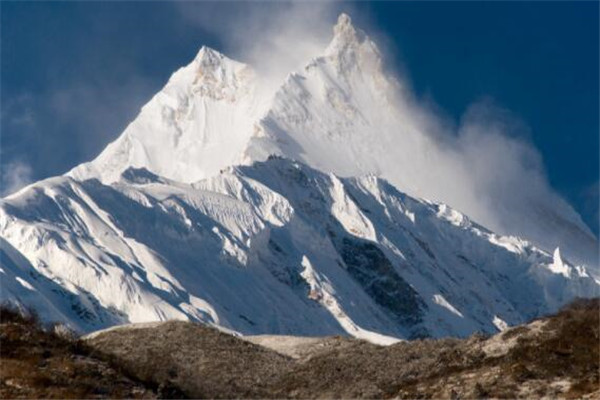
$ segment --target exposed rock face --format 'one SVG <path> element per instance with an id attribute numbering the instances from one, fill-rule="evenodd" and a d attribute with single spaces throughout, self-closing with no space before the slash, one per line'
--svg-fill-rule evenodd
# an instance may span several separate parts
<path id="1" fill-rule="evenodd" d="M 339 247 L 339 251 L 349 273 L 361 286 L 370 297 L 403 325 L 410 327 L 414 326 L 421 322 L 424 311 L 427 307 L 419 295 L 395 270 L 392 264 L 381 250 L 371 242 L 344 236 Z"/>

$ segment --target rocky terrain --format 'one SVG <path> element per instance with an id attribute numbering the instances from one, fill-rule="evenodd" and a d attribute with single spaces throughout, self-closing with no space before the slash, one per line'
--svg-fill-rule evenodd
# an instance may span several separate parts
<path id="1" fill-rule="evenodd" d="M 25 316 L 11 308 L 3 307 L 0 311 L 0 398 L 6 399 L 11 398 L 156 398 L 156 388 L 150 383 L 143 383 L 123 370 L 117 361 L 108 356 L 100 354 L 83 342 L 61 330 L 43 329 L 35 315 Z"/>
<path id="2" fill-rule="evenodd" d="M 0 327 L 1 348 L 0 397 L 5 398 L 131 398 L 165 397 L 170 398 L 368 398 L 599 398 L 599 382 L 600 300 L 579 300 L 552 316 L 512 328 L 490 337 L 477 334 L 467 339 L 431 339 L 401 342 L 390 346 L 380 346 L 353 338 L 337 336 L 316 338 L 264 335 L 240 338 L 203 325 L 179 321 L 125 326 L 97 332 L 80 340 L 41 329 L 34 319 L 21 317 L 10 311 L 3 311 Z"/>

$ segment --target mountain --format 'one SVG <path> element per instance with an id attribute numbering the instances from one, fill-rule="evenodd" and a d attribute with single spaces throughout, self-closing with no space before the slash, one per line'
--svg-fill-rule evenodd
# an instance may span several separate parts
<path id="1" fill-rule="evenodd" d="M 446 205 L 411 198 L 377 177 L 340 178 L 285 159 L 275 158 L 250 166 L 230 167 L 215 177 L 188 184 L 168 180 L 143 169 L 129 168 L 116 183 L 106 185 L 95 179 L 79 181 L 69 177 L 56 177 L 36 184 L 2 202 L 0 209 L 0 232 L 11 247 L 3 250 L 3 297 L 27 304 L 32 292 L 49 300 L 44 304 L 35 303 L 39 312 L 69 323 L 86 332 L 120 323 L 175 319 L 196 320 L 245 334 L 268 333 L 304 335 L 348 334 L 378 342 L 425 336 L 467 335 L 475 331 L 493 332 L 553 311 L 574 296 L 594 296 L 599 286 L 583 269 L 564 262 L 557 250 L 553 257 L 517 238 L 497 236 Z"/>
<path id="2" fill-rule="evenodd" d="M 476 331 L 495 332 L 553 311 L 575 297 L 597 296 L 599 283 L 586 268 L 569 262 L 574 246 L 535 246 L 536 238 L 498 235 L 445 203 L 424 200 L 416 176 L 423 177 L 406 162 L 406 141 L 419 144 L 434 140 L 412 125 L 411 108 L 394 89 L 400 84 L 385 74 L 377 46 L 343 14 L 334 29 L 334 38 L 321 57 L 314 59 L 301 71 L 290 75 L 274 95 L 267 95 L 253 69 L 204 47 L 191 64 L 175 72 L 165 87 L 144 106 L 136 120 L 94 160 L 77 167 L 64 176 L 47 179 L 0 200 L 1 299 L 35 308 L 46 320 L 63 321 L 79 331 L 86 332 L 123 323 L 178 319 L 200 321 L 224 330 L 245 334 L 348 335 L 388 344 L 400 338 L 464 336 Z M 586 248 L 595 241 L 570 207 L 537 207 L 530 218 L 537 218 L 544 209 L 545 220 L 536 224 L 539 233 L 552 224 L 552 233 L 566 244 L 573 242 Z M 438 187 L 441 198 L 447 187 Z"/>

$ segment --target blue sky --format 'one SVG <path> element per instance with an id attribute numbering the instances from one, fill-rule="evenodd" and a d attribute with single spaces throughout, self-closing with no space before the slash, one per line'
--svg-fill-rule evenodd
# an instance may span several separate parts
<path id="1" fill-rule="evenodd" d="M 285 4 L 265 3 L 171 3 L 1 2 L 1 112 L 0 163 L 2 167 L 2 192 L 29 181 L 63 173 L 79 163 L 91 159 L 119 134 L 147 100 L 162 87 L 172 72 L 192 59 L 201 45 L 209 45 L 235 58 L 247 57 L 244 46 L 251 42 L 264 40 L 256 26 L 269 25 L 269 20 L 288 17 Z M 599 127 L 599 83 L 598 2 L 493 2 L 432 3 L 379 2 L 375 3 L 339 3 L 323 6 L 323 23 L 333 24 L 338 11 L 349 11 L 355 22 L 381 43 L 390 66 L 407 78 L 418 98 L 429 105 L 450 124 L 457 124 L 470 105 L 485 98 L 521 121 L 512 134 L 532 143 L 541 152 L 550 184 L 575 207 L 594 231 L 598 232 Z M 318 30 L 313 22 L 296 19 L 297 29 Z M 242 41 L 231 30 L 241 31 Z"/>

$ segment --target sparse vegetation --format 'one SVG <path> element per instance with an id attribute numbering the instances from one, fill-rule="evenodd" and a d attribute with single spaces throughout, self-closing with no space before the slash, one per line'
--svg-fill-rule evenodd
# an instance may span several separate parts
<path id="1" fill-rule="evenodd" d="M 301 358 L 293 358 L 206 327 L 184 322 L 170 322 L 151 327 L 112 330 L 85 341 L 69 339 L 42 330 L 34 316 L 24 316 L 12 310 L 2 309 L 0 328 L 2 364 L 0 386 L 0 397 L 116 397 L 275 398 L 550 398 L 599 398 L 600 300 L 578 300 L 551 318 L 541 319 L 529 325 L 513 328 L 493 337 L 475 335 L 467 339 L 417 340 L 384 347 L 349 338 L 335 337 L 305 341 L 311 348 L 299 352 Z"/>
<path id="2" fill-rule="evenodd" d="M 125 368 L 135 372 L 140 379 L 180 388 L 185 395 L 192 398 L 259 398 L 268 397 L 272 393 L 271 384 L 279 374 L 289 371 L 293 363 L 291 359 L 275 352 L 247 342 L 235 337 L 201 325 L 180 321 L 172 321 L 150 328 L 113 330 L 89 340 L 90 345 L 103 351 L 110 352 L 121 359 Z"/>
<path id="3" fill-rule="evenodd" d="M 0 309 L 0 398 L 156 398 L 155 392 L 123 371 L 114 357 L 101 354 L 79 339 L 57 334 L 51 329 L 44 329 L 35 313 L 30 311 L 25 313 L 4 304 Z"/>

